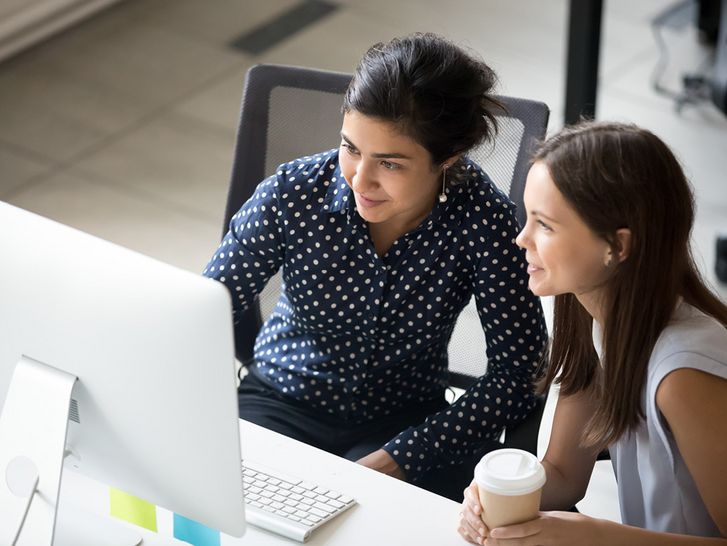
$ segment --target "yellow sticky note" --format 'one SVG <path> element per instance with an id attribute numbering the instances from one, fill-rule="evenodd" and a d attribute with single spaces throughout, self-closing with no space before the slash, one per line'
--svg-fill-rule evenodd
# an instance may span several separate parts
<path id="1" fill-rule="evenodd" d="M 156 506 L 139 498 L 114 488 L 110 488 L 110 515 L 137 525 L 157 533 Z"/>

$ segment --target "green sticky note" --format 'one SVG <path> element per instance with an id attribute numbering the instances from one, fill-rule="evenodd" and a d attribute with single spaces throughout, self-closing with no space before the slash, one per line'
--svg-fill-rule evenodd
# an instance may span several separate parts
<path id="1" fill-rule="evenodd" d="M 134 524 L 157 533 L 157 527 L 156 506 L 139 498 L 114 488 L 110 488 L 110 511 L 112 516 Z"/>

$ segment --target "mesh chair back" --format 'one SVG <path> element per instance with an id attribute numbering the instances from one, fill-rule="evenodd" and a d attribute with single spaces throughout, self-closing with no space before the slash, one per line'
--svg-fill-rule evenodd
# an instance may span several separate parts
<path id="1" fill-rule="evenodd" d="M 352 75 L 304 68 L 274 65 L 258 65 L 251 68 L 247 75 L 223 230 L 223 236 L 227 231 L 230 219 L 251 195 L 259 182 L 273 173 L 280 163 L 335 147 L 340 143 L 341 108 L 343 95 Z M 507 97 L 498 97 L 507 109 L 507 115 L 498 117 L 499 131 L 494 145 L 484 145 L 469 155 L 488 172 L 492 179 L 518 206 L 518 217 L 522 224 L 523 216 L 522 197 L 530 152 L 534 141 L 544 136 L 549 112 L 545 103 Z M 463 387 L 486 371 L 485 340 L 476 310 L 471 301 L 459 318 L 449 349 L 452 384 Z M 251 360 L 255 335 L 277 301 L 280 289 L 280 273 L 270 281 L 253 308 L 241 319 L 246 328 L 236 328 L 237 357 L 245 363 Z"/>

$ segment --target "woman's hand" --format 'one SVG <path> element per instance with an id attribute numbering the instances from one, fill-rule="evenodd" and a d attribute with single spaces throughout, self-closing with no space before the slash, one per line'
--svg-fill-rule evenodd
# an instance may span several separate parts
<path id="1" fill-rule="evenodd" d="M 484 544 L 489 532 L 481 517 L 483 509 L 480 503 L 478 490 L 476 485 L 473 481 L 464 491 L 464 499 L 462 503 L 462 510 L 460 513 L 460 523 L 458 529 L 459 534 L 468 541 L 474 544 Z"/>
<path id="2" fill-rule="evenodd" d="M 600 543 L 600 535 L 599 520 L 580 514 L 569 512 L 551 511 L 553 512 L 541 512 L 539 517 L 529 522 L 493 529 L 485 542 L 486 546 L 569 546 L 596 545 Z"/>
<path id="3" fill-rule="evenodd" d="M 359 464 L 386 474 L 401 480 L 405 480 L 406 477 L 404 473 L 392 457 L 383 449 L 379 449 L 356 461 Z"/>

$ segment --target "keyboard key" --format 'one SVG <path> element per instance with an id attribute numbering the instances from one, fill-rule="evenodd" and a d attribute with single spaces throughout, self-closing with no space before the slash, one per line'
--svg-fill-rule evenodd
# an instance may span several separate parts
<path id="1" fill-rule="evenodd" d="M 332 513 L 336 511 L 336 508 L 333 507 L 327 504 L 326 504 L 318 502 L 313 506 L 316 508 L 328 514 Z"/>
<path id="2" fill-rule="evenodd" d="M 328 516 L 328 513 L 313 506 L 313 507 L 310 508 L 310 513 L 319 516 L 320 518 L 324 518 Z"/>

